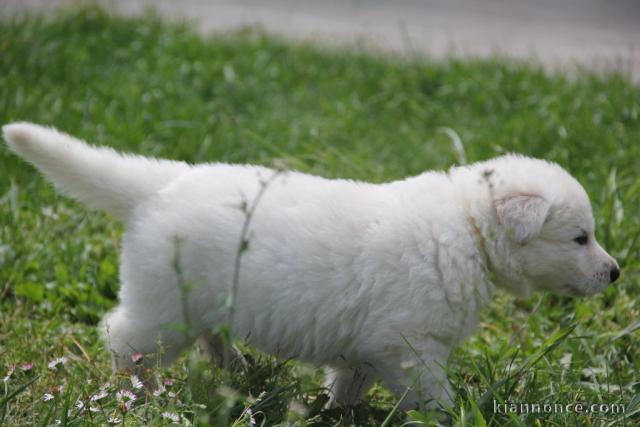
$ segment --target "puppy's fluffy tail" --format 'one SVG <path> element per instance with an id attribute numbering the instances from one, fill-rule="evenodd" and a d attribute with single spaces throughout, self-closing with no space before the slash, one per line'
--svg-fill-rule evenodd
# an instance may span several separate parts
<path id="1" fill-rule="evenodd" d="M 12 123 L 2 127 L 4 138 L 11 150 L 34 165 L 64 193 L 86 204 L 91 208 L 105 210 L 125 220 L 136 205 L 165 186 L 190 167 L 186 163 L 154 159 L 121 154 L 109 148 L 95 147 L 56 130 L 29 123 Z"/>

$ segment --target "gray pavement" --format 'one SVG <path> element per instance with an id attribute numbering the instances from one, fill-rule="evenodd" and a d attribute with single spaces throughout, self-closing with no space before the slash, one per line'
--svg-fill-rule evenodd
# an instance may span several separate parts
<path id="1" fill-rule="evenodd" d="M 382 52 L 427 54 L 438 58 L 446 56 L 488 56 L 497 55 L 535 61 L 551 69 L 561 68 L 570 72 L 578 64 L 600 71 L 613 69 L 621 71 L 636 83 L 640 83 L 640 0 L 314 0 L 110 0 L 101 2 L 126 15 L 139 14 L 151 5 L 169 20 L 187 20 L 200 30 L 208 33 L 256 25 L 269 32 L 296 39 L 309 40 L 327 44 L 347 44 Z M 75 0 L 0 0 L 0 14 L 6 15 L 28 11 L 47 13 L 62 4 L 70 3 Z"/>

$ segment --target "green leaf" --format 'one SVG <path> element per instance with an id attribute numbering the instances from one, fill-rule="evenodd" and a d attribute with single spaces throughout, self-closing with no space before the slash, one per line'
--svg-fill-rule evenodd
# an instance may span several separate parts
<path id="1" fill-rule="evenodd" d="M 24 282 L 14 285 L 13 291 L 15 295 L 24 297 L 31 300 L 35 302 L 41 302 L 44 298 L 44 285 L 31 282 Z"/>
<path id="2" fill-rule="evenodd" d="M 486 421 L 481 412 L 477 404 L 474 399 L 470 399 L 469 403 L 470 403 L 471 407 L 474 417 L 474 424 L 475 426 L 486 427 L 487 425 Z"/>

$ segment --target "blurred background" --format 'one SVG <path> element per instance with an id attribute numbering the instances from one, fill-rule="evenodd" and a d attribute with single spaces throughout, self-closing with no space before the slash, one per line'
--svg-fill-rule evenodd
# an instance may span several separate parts
<path id="1" fill-rule="evenodd" d="M 551 69 L 575 70 L 575 64 L 597 71 L 614 70 L 623 73 L 636 83 L 640 81 L 640 0 L 412 0 L 185 0 L 112 0 L 95 2 L 127 15 L 138 14 L 152 7 L 167 19 L 187 20 L 199 29 L 208 33 L 255 25 L 269 32 L 299 39 L 360 46 L 366 49 L 405 53 L 425 53 L 435 57 L 451 56 L 503 56 L 536 61 Z M 77 4 L 83 2 L 64 0 L 1 0 L 0 10 L 4 15 L 37 10 L 48 13 L 61 5 Z"/>

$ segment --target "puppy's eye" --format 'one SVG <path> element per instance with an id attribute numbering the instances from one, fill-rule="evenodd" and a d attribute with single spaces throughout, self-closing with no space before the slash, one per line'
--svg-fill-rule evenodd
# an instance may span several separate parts
<path id="1" fill-rule="evenodd" d="M 586 245 L 588 242 L 588 236 L 585 234 L 584 234 L 572 240 L 580 245 Z"/>

